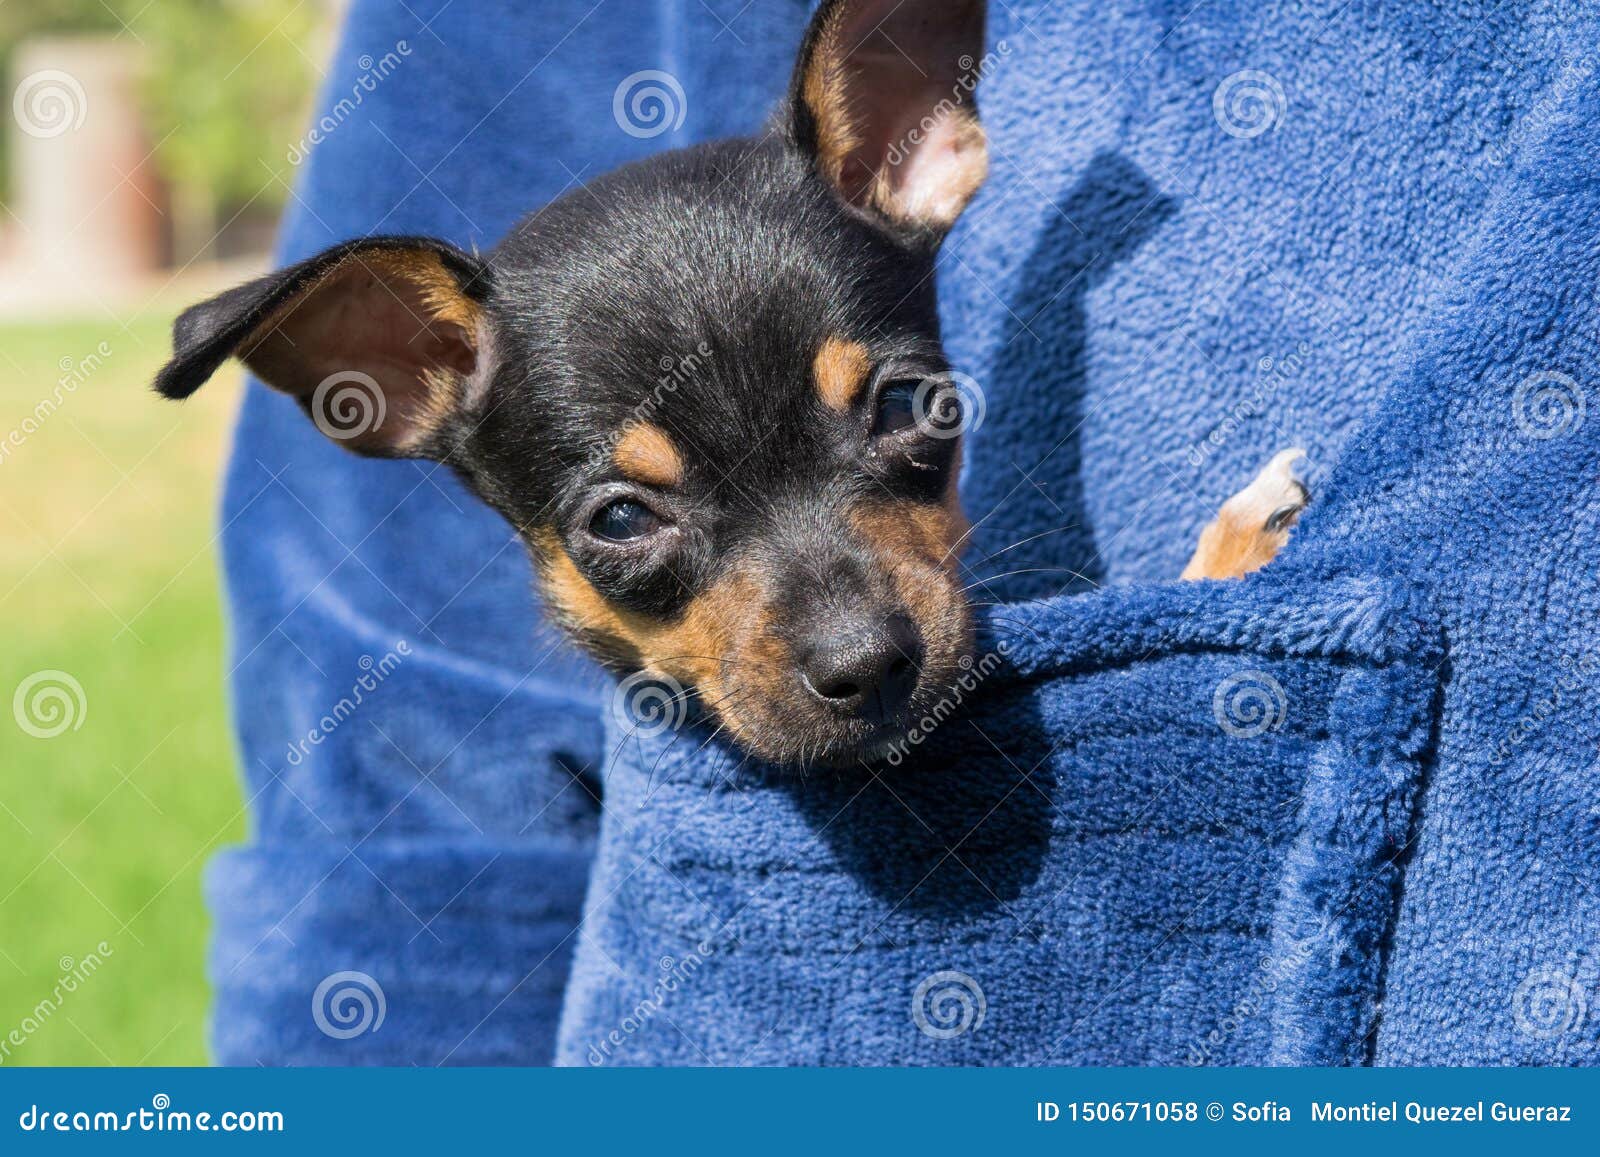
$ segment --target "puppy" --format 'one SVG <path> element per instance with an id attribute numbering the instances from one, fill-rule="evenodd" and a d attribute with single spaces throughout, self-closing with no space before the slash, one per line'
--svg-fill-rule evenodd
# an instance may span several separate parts
<path id="1" fill-rule="evenodd" d="M 933 278 L 937 247 L 984 179 L 988 156 L 973 94 L 981 68 L 985 12 L 983 0 L 827 0 L 805 34 L 787 97 L 765 135 L 670 152 L 606 175 L 527 218 L 484 258 L 427 237 L 371 237 L 347 243 L 186 310 L 175 323 L 173 356 L 154 384 L 167 398 L 189 397 L 231 356 L 296 401 L 325 435 L 363 456 L 427 458 L 447 465 L 513 526 L 532 554 L 545 605 L 579 644 L 618 670 L 648 670 L 692 689 L 743 749 L 775 763 L 844 762 L 869 754 L 949 688 L 971 646 L 971 618 L 957 566 L 966 527 L 956 497 L 963 404 L 941 346 Z M 1291 522 L 1281 478 L 1256 500 L 1226 507 L 1185 574 L 1227 578 L 1269 559 Z"/>

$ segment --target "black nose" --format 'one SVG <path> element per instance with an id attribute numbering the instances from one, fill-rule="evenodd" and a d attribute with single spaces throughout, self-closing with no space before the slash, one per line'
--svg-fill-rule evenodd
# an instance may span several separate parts
<path id="1" fill-rule="evenodd" d="M 922 640 L 914 624 L 905 615 L 895 614 L 875 624 L 850 628 L 834 626 L 822 628 L 801 655 L 800 670 L 808 690 L 828 705 L 854 714 L 871 723 L 880 724 L 895 718 L 903 711 L 916 686 L 923 659 Z"/>

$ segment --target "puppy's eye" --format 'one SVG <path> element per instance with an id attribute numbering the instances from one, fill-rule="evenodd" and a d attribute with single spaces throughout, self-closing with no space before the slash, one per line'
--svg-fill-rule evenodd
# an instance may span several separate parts
<path id="1" fill-rule="evenodd" d="M 922 382 L 917 379 L 906 379 L 888 382 L 879 393 L 871 432 L 874 437 L 891 434 L 915 425 L 918 420 L 917 406 L 919 401 L 919 392 Z"/>
<path id="2" fill-rule="evenodd" d="M 629 499 L 616 499 L 603 506 L 592 516 L 589 527 L 590 532 L 600 539 L 616 543 L 630 542 L 650 535 L 662 529 L 665 524 L 661 518 L 643 504 Z"/>

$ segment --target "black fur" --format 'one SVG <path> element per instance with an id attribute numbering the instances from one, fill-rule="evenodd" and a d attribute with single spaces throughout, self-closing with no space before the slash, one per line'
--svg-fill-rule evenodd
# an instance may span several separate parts
<path id="1" fill-rule="evenodd" d="M 176 322 L 174 357 L 155 384 L 168 397 L 187 397 L 276 310 L 341 264 L 381 249 L 416 249 L 437 255 L 487 321 L 472 381 L 459 387 L 440 428 L 361 452 L 414 454 L 444 461 L 525 537 L 541 566 L 553 540 L 608 603 L 625 613 L 670 623 L 735 568 L 758 578 L 780 609 L 768 628 L 800 667 L 825 641 L 835 656 L 894 620 L 898 648 L 931 626 L 904 627 L 907 610 L 880 553 L 849 524 L 863 502 L 941 508 L 950 496 L 959 443 L 915 428 L 875 438 L 876 397 L 886 382 L 936 379 L 948 370 L 940 345 L 933 274 L 940 229 L 911 227 L 860 207 L 827 183 L 817 157 L 818 125 L 799 94 L 821 23 L 840 10 L 871 19 L 875 0 L 830 0 L 818 14 L 797 67 L 793 95 L 766 135 L 671 152 L 608 174 L 528 217 L 482 260 L 428 238 L 357 240 L 188 310 Z M 764 729 L 750 725 L 738 738 L 774 759 L 844 756 L 883 736 L 861 721 L 767 703 Z M 621 477 L 610 450 L 636 420 L 664 429 L 685 459 L 681 486 L 644 488 Z M 828 338 L 859 343 L 871 354 L 871 383 L 847 413 L 825 405 L 813 382 L 813 359 Z M 610 545 L 591 532 L 595 510 L 620 495 L 646 503 L 673 528 L 643 547 Z M 625 644 L 577 625 L 581 641 L 619 666 L 639 662 Z M 955 653 L 947 647 L 938 669 L 923 670 L 916 702 L 925 702 L 952 675 Z M 760 691 L 768 700 L 784 697 L 794 671 L 770 671 Z M 939 4 L 929 2 L 923 19 L 938 20 Z M 907 661 L 923 666 L 920 641 Z"/>
<path id="2" fill-rule="evenodd" d="M 878 489 L 897 498 L 927 495 L 944 477 L 872 451 L 865 434 L 870 400 L 843 416 L 823 406 L 811 384 L 812 356 L 826 338 L 839 335 L 866 343 L 886 375 L 923 378 L 942 370 L 930 252 L 899 243 L 847 212 L 783 143 L 770 139 L 709 144 L 624 168 L 555 203 L 515 230 L 491 256 L 498 288 L 489 305 L 504 344 L 490 407 L 455 463 L 481 493 L 519 527 L 554 523 L 583 562 L 582 522 L 591 502 L 616 476 L 603 450 L 619 429 L 639 414 L 667 431 L 687 454 L 687 478 L 674 502 L 692 527 L 670 569 L 687 581 L 650 582 L 627 566 L 608 568 L 595 559 L 597 586 L 610 598 L 641 611 L 665 616 L 747 540 L 776 533 L 775 522 L 792 521 L 787 548 L 804 557 L 831 548 L 838 537 L 821 516 L 791 520 L 784 512 L 786 498 L 814 511 Z M 949 460 L 951 444 L 932 439 L 924 455 Z M 680 365 L 691 365 L 676 389 L 662 387 Z"/>

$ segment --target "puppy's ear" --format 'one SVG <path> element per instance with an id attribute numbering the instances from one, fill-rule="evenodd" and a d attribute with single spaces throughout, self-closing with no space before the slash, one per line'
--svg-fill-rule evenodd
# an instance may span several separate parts
<path id="1" fill-rule="evenodd" d="M 984 46 L 985 0 L 824 0 L 807 31 L 791 85 L 788 110 L 792 139 L 846 201 L 895 226 L 942 235 L 954 222 L 987 175 L 987 149 L 974 98 Z"/>
<path id="2" fill-rule="evenodd" d="M 482 305 L 490 290 L 489 270 L 477 259 L 445 243 L 422 238 L 373 238 L 342 244 L 304 262 L 229 291 L 183 312 L 174 324 L 174 355 L 155 380 L 155 389 L 168 398 L 184 398 L 197 391 L 230 356 L 236 356 L 268 385 L 293 397 L 327 436 L 357 453 L 389 457 L 431 457 L 447 451 L 451 423 L 467 417 L 483 400 L 490 372 L 489 332 Z"/>

